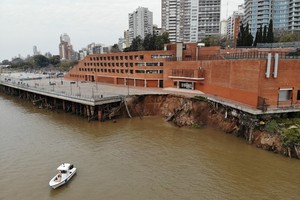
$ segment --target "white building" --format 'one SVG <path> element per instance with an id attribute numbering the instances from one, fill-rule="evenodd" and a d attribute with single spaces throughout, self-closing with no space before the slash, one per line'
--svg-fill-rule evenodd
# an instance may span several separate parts
<path id="1" fill-rule="evenodd" d="M 227 35 L 227 20 L 222 20 L 220 23 L 220 35 L 223 37 Z"/>
<path id="2" fill-rule="evenodd" d="M 128 18 L 129 16 L 129 42 L 131 45 L 132 40 L 138 36 L 141 36 L 142 39 L 144 39 L 146 35 L 154 33 L 153 32 L 153 14 L 152 12 L 148 10 L 148 8 L 139 7 L 137 10 L 132 13 L 129 13 Z"/>
<path id="3" fill-rule="evenodd" d="M 289 3 L 289 12 L 288 25 L 288 29 L 292 31 L 299 30 L 300 30 L 300 1 L 298 0 L 290 0 Z"/>
<path id="4" fill-rule="evenodd" d="M 60 36 L 60 38 L 59 51 L 61 60 L 72 60 L 73 58 L 73 48 L 70 41 L 70 38 L 66 33 Z"/>
<path id="5" fill-rule="evenodd" d="M 220 35 L 220 24 L 221 0 L 162 0 L 162 32 L 169 32 L 169 38 L 171 42 L 197 42 L 209 35 Z"/>

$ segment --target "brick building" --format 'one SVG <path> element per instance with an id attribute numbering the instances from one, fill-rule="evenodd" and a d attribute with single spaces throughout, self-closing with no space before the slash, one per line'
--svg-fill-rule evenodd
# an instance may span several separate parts
<path id="1" fill-rule="evenodd" d="M 127 85 L 138 87 L 167 88 L 179 88 L 189 90 L 198 90 L 210 95 L 224 98 L 264 110 L 273 108 L 284 107 L 294 108 L 300 106 L 300 58 L 286 56 L 287 49 L 253 49 L 239 50 L 235 49 L 227 50 L 222 50 L 218 47 L 201 47 L 196 43 L 178 43 L 166 45 L 164 51 L 123 52 L 108 54 L 99 54 L 89 55 L 68 73 L 65 77 L 75 80 L 95 81 L 113 84 Z"/>

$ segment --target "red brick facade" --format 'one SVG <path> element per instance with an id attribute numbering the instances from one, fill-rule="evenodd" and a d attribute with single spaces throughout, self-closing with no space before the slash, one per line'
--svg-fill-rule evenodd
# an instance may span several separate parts
<path id="1" fill-rule="evenodd" d="M 271 107 L 290 106 L 300 106 L 300 59 L 285 58 L 278 58 L 278 66 L 275 57 L 275 52 L 280 52 L 280 55 L 284 55 L 287 49 L 271 49 L 259 50 L 255 49 L 241 50 L 232 49 L 228 50 L 221 50 L 217 47 L 200 47 L 194 43 L 187 44 L 175 44 L 167 45 L 165 51 L 122 52 L 118 53 L 89 55 L 68 73 L 66 77 L 75 80 L 95 81 L 113 84 L 128 85 L 139 87 L 166 88 L 170 87 L 175 88 L 182 88 L 192 90 L 199 90 L 205 93 L 218 96 L 249 105 L 253 107 L 260 105 L 262 100 L 264 105 Z M 268 63 L 267 54 L 272 52 L 272 57 Z M 239 53 L 237 57 L 229 57 L 234 54 Z M 265 75 L 269 71 L 268 77 Z"/>

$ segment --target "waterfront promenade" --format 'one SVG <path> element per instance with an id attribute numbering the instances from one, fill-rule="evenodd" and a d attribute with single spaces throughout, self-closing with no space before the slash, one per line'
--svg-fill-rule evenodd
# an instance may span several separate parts
<path id="1" fill-rule="evenodd" d="M 173 88 L 149 88 L 135 87 L 123 85 L 115 85 L 102 83 L 82 81 L 73 81 L 65 79 L 62 77 L 50 77 L 46 75 L 26 73 L 7 73 L 5 74 L 0 74 L 0 84 L 14 87 L 15 88 L 24 90 L 48 96 L 57 97 L 74 102 L 81 103 L 88 105 L 98 105 L 116 101 L 121 101 L 122 98 L 132 95 L 161 95 L 168 94 L 179 95 L 189 97 L 201 96 L 208 99 L 210 101 L 216 103 L 255 115 L 280 113 L 299 112 L 300 108 L 274 108 L 264 112 L 260 110 L 241 103 L 239 102 L 233 101 L 216 96 L 203 93 L 199 91 L 195 91 Z"/>
<path id="2" fill-rule="evenodd" d="M 9 84 L 25 88 L 29 88 L 33 90 L 42 91 L 50 93 L 56 93 L 56 94 L 85 99 L 93 99 L 110 97 L 121 96 L 134 95 L 157 94 L 167 94 L 163 90 L 155 89 L 144 88 L 140 88 L 128 86 L 113 85 L 94 82 L 78 81 L 72 81 L 64 79 L 63 77 L 59 78 L 55 78 L 41 75 L 37 74 L 36 75 L 23 73 L 16 73 L 14 74 L 2 74 L 0 77 L 0 81 L 3 83 Z"/>

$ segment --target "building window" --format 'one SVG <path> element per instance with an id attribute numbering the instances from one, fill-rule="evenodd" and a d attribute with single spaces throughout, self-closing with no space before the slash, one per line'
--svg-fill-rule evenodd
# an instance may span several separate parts
<path id="1" fill-rule="evenodd" d="M 297 100 L 300 100 L 300 90 L 298 90 L 297 95 Z"/>
<path id="2" fill-rule="evenodd" d="M 280 89 L 279 92 L 279 100 L 280 102 L 285 101 L 290 101 L 292 96 L 292 88 L 288 88 L 286 89 Z"/>

